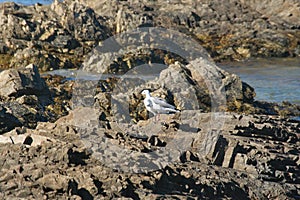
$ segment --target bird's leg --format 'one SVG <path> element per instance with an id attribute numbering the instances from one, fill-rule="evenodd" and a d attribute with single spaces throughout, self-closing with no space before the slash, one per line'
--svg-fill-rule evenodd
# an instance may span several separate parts
<path id="1" fill-rule="evenodd" d="M 160 120 L 160 114 L 155 114 L 154 119 L 155 123 L 156 122 Z"/>

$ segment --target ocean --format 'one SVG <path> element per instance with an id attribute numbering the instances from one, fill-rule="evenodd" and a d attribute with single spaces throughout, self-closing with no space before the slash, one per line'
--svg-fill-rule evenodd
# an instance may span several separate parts
<path id="1" fill-rule="evenodd" d="M 242 62 L 231 62 L 219 64 L 219 66 L 227 71 L 239 75 L 242 80 L 250 85 L 255 89 L 256 95 L 255 99 L 258 100 L 274 102 L 280 103 L 283 101 L 288 101 L 292 103 L 300 104 L 300 58 L 266 58 L 262 59 L 253 59 L 248 61 Z"/>
<path id="2" fill-rule="evenodd" d="M 0 3 L 7 2 L 14 2 L 19 4 L 28 5 L 32 5 L 37 3 L 46 4 L 50 4 L 54 1 L 52 0 L 15 0 L 11 1 L 7 0 L 0 0 Z"/>

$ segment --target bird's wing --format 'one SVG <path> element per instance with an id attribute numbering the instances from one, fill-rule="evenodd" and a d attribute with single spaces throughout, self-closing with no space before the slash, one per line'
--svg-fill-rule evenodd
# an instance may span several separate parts
<path id="1" fill-rule="evenodd" d="M 151 100 L 152 99 L 147 98 L 145 99 L 144 100 L 144 104 L 147 110 L 153 114 L 154 115 L 158 114 L 157 113 L 155 109 Z"/>
<path id="2" fill-rule="evenodd" d="M 151 97 L 151 101 L 156 104 L 157 104 L 162 107 L 168 108 L 175 109 L 175 106 L 168 104 L 164 99 L 157 97 Z"/>
<path id="3" fill-rule="evenodd" d="M 149 99 L 145 99 L 144 102 L 145 107 L 147 108 L 148 107 L 152 107 L 153 105 L 151 100 Z"/>

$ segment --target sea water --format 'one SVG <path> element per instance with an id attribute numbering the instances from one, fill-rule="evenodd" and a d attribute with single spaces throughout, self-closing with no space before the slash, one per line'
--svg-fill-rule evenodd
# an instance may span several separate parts
<path id="1" fill-rule="evenodd" d="M 274 58 L 270 59 L 256 59 L 243 62 L 231 62 L 219 64 L 219 66 L 229 72 L 237 74 L 242 80 L 247 83 L 255 89 L 256 95 L 255 99 L 265 101 L 281 103 L 283 101 L 288 101 L 292 103 L 300 104 L 300 58 Z"/>
<path id="2" fill-rule="evenodd" d="M 18 4 L 28 5 L 32 5 L 37 3 L 46 4 L 50 4 L 54 1 L 52 0 L 0 0 L 0 3 L 7 2 L 14 2 Z"/>

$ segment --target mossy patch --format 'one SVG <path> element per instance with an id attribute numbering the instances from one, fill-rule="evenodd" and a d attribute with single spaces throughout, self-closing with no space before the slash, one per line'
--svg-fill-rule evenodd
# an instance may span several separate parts
<path id="1" fill-rule="evenodd" d="M 0 69 L 8 69 L 10 65 L 10 61 L 12 57 L 11 55 L 7 54 L 0 54 Z"/>

